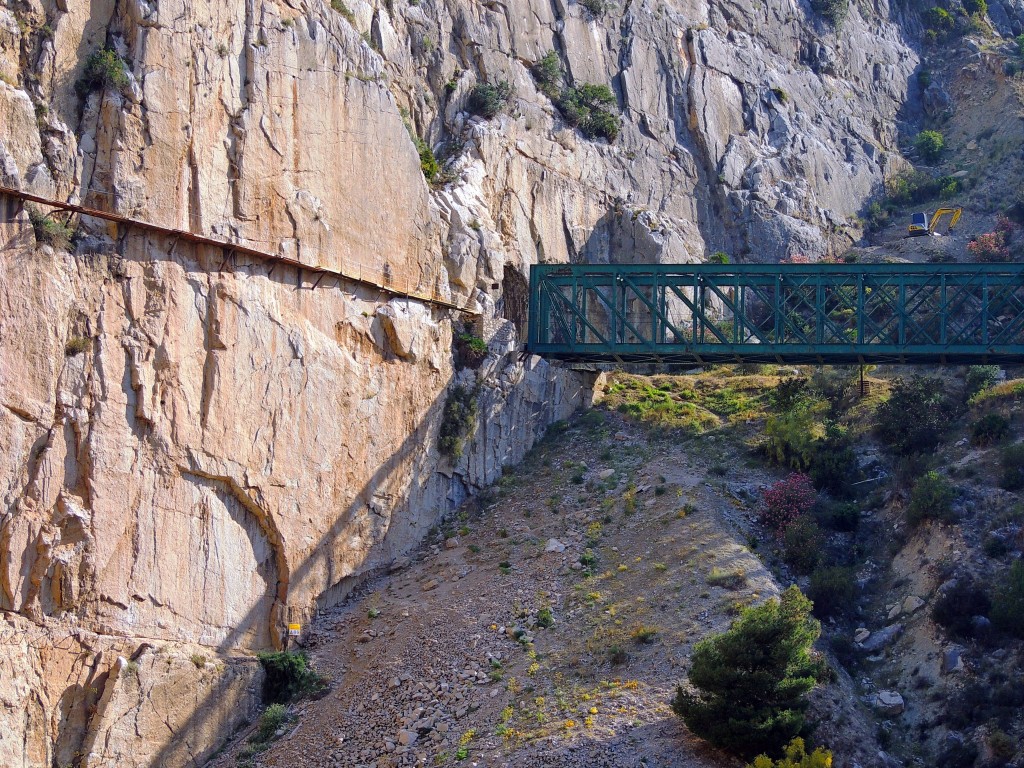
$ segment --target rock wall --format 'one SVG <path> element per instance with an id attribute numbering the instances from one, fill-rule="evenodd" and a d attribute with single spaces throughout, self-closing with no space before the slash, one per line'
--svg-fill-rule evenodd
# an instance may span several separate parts
<path id="1" fill-rule="evenodd" d="M 540 261 L 693 261 L 719 249 L 752 261 L 836 250 L 857 233 L 852 217 L 898 159 L 893 123 L 917 60 L 889 19 L 886 3 L 855 9 L 838 35 L 798 4 L 624 0 L 597 17 L 576 3 L 511 1 L 501 4 L 439 0 L 330 3 L 289 0 L 196 3 L 183 0 L 24 0 L 0 8 L 0 183 L 227 240 L 476 306 L 489 354 L 476 368 L 455 363 L 452 340 L 466 331 L 449 313 L 347 283 L 316 284 L 308 273 L 225 255 L 222 250 L 83 218 L 71 250 L 37 244 L 24 206 L 0 196 L 0 467 L 0 763 L 7 765 L 196 765 L 253 712 L 260 672 L 247 653 L 280 644 L 284 626 L 344 597 L 356 579 L 410 549 L 441 515 L 518 461 L 551 421 L 566 417 L 587 398 L 587 378 L 518 354 L 524 322 L 522 292 L 527 266 Z M 584 139 L 537 88 L 528 68 L 553 49 L 570 82 L 612 85 L 624 121 L 615 143 Z M 475 393 L 478 415 L 461 459 L 451 461 L 436 450 L 447 394 L 455 383 Z M 475 83 L 509 81 L 514 96 L 504 112 L 489 122 L 464 111 Z M 87 61 L 105 47 L 126 63 L 122 82 L 82 88 Z M 443 158 L 442 183 L 427 185 L 414 134 Z"/>

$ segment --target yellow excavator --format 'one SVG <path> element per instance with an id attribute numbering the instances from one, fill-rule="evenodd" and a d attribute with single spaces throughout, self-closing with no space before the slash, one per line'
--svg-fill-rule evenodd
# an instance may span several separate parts
<path id="1" fill-rule="evenodd" d="M 929 221 L 926 212 L 914 213 L 908 231 L 908 237 L 934 235 L 943 217 L 947 215 L 951 216 L 946 232 L 952 231 L 958 222 L 962 214 L 962 208 L 940 208 L 936 210 Z"/>

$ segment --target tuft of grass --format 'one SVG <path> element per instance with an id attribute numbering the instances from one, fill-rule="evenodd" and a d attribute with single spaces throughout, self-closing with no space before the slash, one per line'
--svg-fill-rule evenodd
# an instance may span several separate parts
<path id="1" fill-rule="evenodd" d="M 713 567 L 706 579 L 707 584 L 731 590 L 736 590 L 741 588 L 746 585 L 746 576 L 743 569 L 737 569 L 727 570 L 716 567 Z"/>
<path id="2" fill-rule="evenodd" d="M 74 233 L 74 229 L 67 223 L 52 218 L 52 214 L 43 214 L 36 206 L 26 205 L 26 209 L 36 238 L 37 243 L 48 245 L 56 249 L 67 250 L 71 244 Z"/>
<path id="3" fill-rule="evenodd" d="M 278 731 L 289 719 L 287 708 L 282 703 L 272 704 L 262 713 L 257 730 L 249 739 L 250 743 L 261 745 L 267 744 L 275 738 Z"/>
<path id="4" fill-rule="evenodd" d="M 72 357 L 83 353 L 89 348 L 90 340 L 85 337 L 71 336 L 65 344 L 65 357 Z"/>
<path id="5" fill-rule="evenodd" d="M 641 624 L 632 632 L 631 637 L 634 642 L 638 644 L 648 644 L 653 643 L 659 631 L 657 627 L 648 625 Z"/>
<path id="6" fill-rule="evenodd" d="M 343 16 L 350 24 L 354 26 L 356 22 L 354 14 L 346 4 L 346 3 L 341 0 L 331 0 L 331 8 Z"/>

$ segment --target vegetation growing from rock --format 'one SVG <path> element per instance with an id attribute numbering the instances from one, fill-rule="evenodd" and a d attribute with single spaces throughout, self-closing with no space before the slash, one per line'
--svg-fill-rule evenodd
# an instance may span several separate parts
<path id="1" fill-rule="evenodd" d="M 925 520 L 936 520 L 942 522 L 951 522 L 955 520 L 952 507 L 952 503 L 955 497 L 955 492 L 946 479 L 934 470 L 927 473 L 918 480 L 912 490 L 910 502 L 907 508 L 907 519 L 910 524 L 915 525 Z"/>
<path id="2" fill-rule="evenodd" d="M 938 6 L 933 6 L 925 11 L 923 15 L 923 19 L 926 31 L 931 33 L 930 37 L 932 42 L 945 38 L 952 32 L 955 26 L 955 18 L 945 9 Z"/>
<path id="3" fill-rule="evenodd" d="M 824 618 L 842 613 L 849 610 L 856 593 L 856 587 L 854 579 L 854 573 L 851 568 L 842 566 L 827 566 L 816 569 L 810 576 L 807 593 L 814 606 L 814 615 Z"/>
<path id="4" fill-rule="evenodd" d="M 978 419 L 972 426 L 971 443 L 976 446 L 987 446 L 1004 440 L 1010 434 L 1010 425 L 1007 419 L 998 413 L 989 413 Z"/>
<path id="5" fill-rule="evenodd" d="M 474 114 L 489 120 L 501 113 L 509 104 L 512 93 L 511 85 L 503 80 L 496 84 L 486 83 L 478 83 L 470 93 L 467 102 L 467 109 Z"/>
<path id="6" fill-rule="evenodd" d="M 620 119 L 617 113 L 615 96 L 608 86 L 584 83 L 577 87 L 568 87 L 563 89 L 556 103 L 564 118 L 568 124 L 578 128 L 588 138 L 603 138 L 613 143 L 620 129 Z"/>
<path id="7" fill-rule="evenodd" d="M 997 586 L 992 597 L 990 618 L 997 629 L 1024 640 L 1024 560 L 1017 559 L 1010 567 Z"/>
<path id="8" fill-rule="evenodd" d="M 343 0 L 331 0 L 331 8 L 343 16 L 350 24 L 354 26 L 356 22 L 355 15 Z"/>
<path id="9" fill-rule="evenodd" d="M 609 11 L 612 6 L 611 0 L 578 0 L 579 4 L 586 9 L 589 13 L 595 17 L 600 17 Z"/>
<path id="10" fill-rule="evenodd" d="M 673 709 L 693 732 L 717 746 L 734 752 L 749 759 L 761 753 L 776 754 L 802 730 L 807 704 L 806 695 L 815 685 L 823 665 L 811 655 L 811 646 L 820 634 L 820 624 L 810 616 L 812 603 L 794 586 L 786 590 L 779 600 L 770 600 L 759 606 L 746 609 L 726 633 L 700 641 L 694 648 L 688 682 L 696 691 L 679 687 L 672 703 Z"/>
<path id="11" fill-rule="evenodd" d="M 811 4 L 814 11 L 819 15 L 828 21 L 831 25 L 837 29 L 841 28 L 848 14 L 849 8 L 849 0 L 811 0 Z"/>
<path id="12" fill-rule="evenodd" d="M 762 503 L 758 515 L 759 522 L 771 529 L 781 536 L 794 521 L 809 514 L 817 500 L 817 495 L 809 477 L 801 473 L 793 473 L 776 483 L 763 492 Z"/>
<path id="13" fill-rule="evenodd" d="M 603 138 L 613 143 L 621 129 L 621 120 L 618 114 L 616 98 L 609 86 L 584 83 L 576 86 L 564 85 L 565 78 L 557 55 L 554 51 L 550 51 L 533 64 L 530 71 L 538 85 L 539 90 L 554 102 L 566 123 L 578 129 L 590 139 Z"/>
<path id="14" fill-rule="evenodd" d="M 412 137 L 420 159 L 421 169 L 425 178 L 430 182 L 435 181 L 440 173 L 440 164 L 428 143 L 420 137 L 413 135 Z"/>
<path id="15" fill-rule="evenodd" d="M 563 79 L 562 70 L 558 54 L 552 49 L 532 65 L 530 70 L 540 90 L 552 100 L 556 99 L 560 91 Z"/>
<path id="16" fill-rule="evenodd" d="M 824 748 L 816 748 L 812 753 L 807 753 L 803 738 L 796 737 L 785 748 L 784 756 L 774 762 L 768 755 L 759 755 L 748 768 L 832 768 L 832 753 Z"/>
<path id="17" fill-rule="evenodd" d="M 95 91 L 108 89 L 120 92 L 124 91 L 129 85 L 129 80 L 126 63 L 113 49 L 105 48 L 92 53 L 87 60 L 82 76 L 76 84 L 76 89 L 81 96 L 86 96 Z"/>
<path id="18" fill-rule="evenodd" d="M 1007 447 L 1001 453 L 1000 460 L 1002 473 L 1001 484 L 1004 489 L 1014 491 L 1024 488 L 1024 443 L 1018 443 Z"/>
<path id="19" fill-rule="evenodd" d="M 960 578 L 946 588 L 934 603 L 932 613 L 933 620 L 948 631 L 951 636 L 966 639 L 975 636 L 977 627 L 975 617 L 987 617 L 991 609 L 991 601 L 987 593 L 969 578 Z"/>
<path id="20" fill-rule="evenodd" d="M 272 704 L 285 704 L 296 699 L 319 694 L 326 689 L 327 683 L 326 679 L 311 668 L 304 652 L 295 653 L 283 651 L 279 652 L 262 652 L 257 655 L 264 670 L 265 676 L 263 686 L 263 701 Z"/>
<path id="21" fill-rule="evenodd" d="M 67 250 L 70 246 L 75 231 L 69 224 L 53 218 L 54 214 L 45 214 L 34 206 L 29 204 L 26 208 L 37 242 L 62 250 Z"/>
<path id="22" fill-rule="evenodd" d="M 777 411 L 765 420 L 766 452 L 777 463 L 808 474 L 817 488 L 839 495 L 846 495 L 856 475 L 856 462 L 846 430 L 833 416 L 838 415 L 849 390 L 849 382 L 840 375 L 829 378 L 817 377 L 813 384 L 805 379 L 785 379 L 777 385 L 771 396 Z"/>
<path id="23" fill-rule="evenodd" d="M 439 448 L 442 454 L 456 460 L 462 457 L 465 440 L 475 424 L 477 413 L 477 401 L 475 392 L 457 384 L 449 393 L 444 409 L 439 434 Z"/>
<path id="24" fill-rule="evenodd" d="M 888 400 L 877 409 L 878 436 L 898 455 L 929 452 L 938 445 L 950 420 L 950 408 L 945 398 L 944 387 L 940 380 L 915 374 L 910 380 L 898 378 L 895 382 Z"/>
<path id="25" fill-rule="evenodd" d="M 933 130 L 923 130 L 914 138 L 914 147 L 921 159 L 929 163 L 936 163 L 941 159 L 945 146 L 945 141 L 943 136 L 940 132 Z"/>

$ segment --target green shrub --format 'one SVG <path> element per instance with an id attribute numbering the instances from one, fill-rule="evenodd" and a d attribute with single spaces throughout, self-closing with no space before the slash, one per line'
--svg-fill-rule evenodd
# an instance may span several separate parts
<path id="1" fill-rule="evenodd" d="M 696 692 L 678 687 L 671 706 L 692 732 L 716 746 L 733 751 L 749 759 L 761 753 L 776 753 L 802 730 L 807 702 L 805 696 L 815 685 L 823 667 L 811 654 L 811 646 L 820 634 L 820 624 L 810 616 L 812 605 L 793 585 L 783 593 L 780 600 L 770 600 L 762 605 L 745 609 L 726 633 L 701 640 L 694 648 L 689 680 Z"/>
<path id="2" fill-rule="evenodd" d="M 476 393 L 460 385 L 457 385 L 451 390 L 445 403 L 439 435 L 439 448 L 442 454 L 457 460 L 462 456 L 465 439 L 474 426 L 477 414 Z"/>
<path id="3" fill-rule="evenodd" d="M 537 618 L 537 626 L 544 628 L 550 628 L 554 623 L 553 613 L 550 607 L 543 607 L 538 611 Z"/>
<path id="4" fill-rule="evenodd" d="M 122 92 L 129 86 L 129 80 L 126 64 L 114 50 L 109 48 L 105 48 L 95 52 L 88 58 L 82 75 L 76 85 L 76 89 L 80 96 L 84 97 L 95 91 L 109 89 Z"/>
<path id="5" fill-rule="evenodd" d="M 1016 560 L 1011 566 L 1008 572 L 996 588 L 993 595 L 990 618 L 997 629 L 1019 638 L 1024 638 L 1024 560 Z"/>
<path id="6" fill-rule="evenodd" d="M 979 365 L 977 366 L 970 366 L 965 374 L 965 400 L 969 402 L 977 395 L 983 391 L 989 388 L 997 382 L 999 378 L 1001 370 L 999 366 L 995 365 Z"/>
<path id="7" fill-rule="evenodd" d="M 468 330 L 459 334 L 454 341 L 459 365 L 464 367 L 477 368 L 488 355 L 488 347 L 486 341 Z"/>
<path id="8" fill-rule="evenodd" d="M 1011 736 L 1004 731 L 997 729 L 989 734 L 988 741 L 989 747 L 995 757 L 1000 760 L 1005 761 L 1013 757 L 1017 750 L 1019 744 Z"/>
<path id="9" fill-rule="evenodd" d="M 932 163 L 938 162 L 941 158 L 944 148 L 944 137 L 940 132 L 932 130 L 923 130 L 914 138 L 914 146 L 919 155 L 925 162 Z"/>
<path id="10" fill-rule="evenodd" d="M 708 264 L 720 264 L 724 265 L 730 263 L 730 259 L 727 253 L 720 251 L 715 251 L 708 259 Z"/>
<path id="11" fill-rule="evenodd" d="M 922 89 L 926 89 L 932 82 L 932 74 L 930 70 L 922 68 L 917 73 L 917 80 L 919 85 Z"/>
<path id="12" fill-rule="evenodd" d="M 1024 443 L 1018 443 L 1004 448 L 1001 455 L 1001 467 L 1002 471 L 1001 486 L 1007 490 L 1016 491 L 1024 488 Z"/>
<path id="13" fill-rule="evenodd" d="M 950 176 L 941 176 L 935 177 L 922 171 L 915 170 L 893 176 L 886 180 L 886 206 L 890 213 L 899 207 L 926 202 L 938 198 L 948 199 L 960 192 L 960 180 Z"/>
<path id="14" fill-rule="evenodd" d="M 342 15 L 350 24 L 354 26 L 356 21 L 355 17 L 353 13 L 343 0 L 331 0 L 331 8 Z"/>
<path id="15" fill-rule="evenodd" d="M 811 5 L 813 10 L 832 24 L 836 29 L 840 29 L 848 13 L 849 4 L 848 0 L 811 0 Z"/>
<path id="16" fill-rule="evenodd" d="M 856 594 L 855 574 L 852 568 L 834 566 L 819 568 L 811 574 L 808 589 L 808 596 L 813 603 L 815 615 L 823 618 L 845 612 L 850 608 Z"/>
<path id="17" fill-rule="evenodd" d="M 507 81 L 501 81 L 496 85 L 488 83 L 478 83 L 469 94 L 467 101 L 467 109 L 472 113 L 488 119 L 495 117 L 507 107 L 513 90 Z"/>
<path id="18" fill-rule="evenodd" d="M 428 143 L 420 137 L 413 135 L 413 140 L 420 158 L 422 172 L 427 180 L 432 182 L 437 178 L 440 171 L 440 165 Z"/>
<path id="19" fill-rule="evenodd" d="M 971 440 L 972 444 L 978 446 L 986 446 L 1003 440 L 1009 435 L 1010 427 L 1008 420 L 1000 414 L 990 412 L 973 423 Z"/>
<path id="20" fill-rule="evenodd" d="M 590 14 L 596 17 L 599 17 L 603 15 L 610 9 L 611 5 L 610 0 L 578 0 L 580 5 L 586 9 Z"/>
<path id="21" fill-rule="evenodd" d="M 74 336 L 69 338 L 65 345 L 65 357 L 72 357 L 84 352 L 89 348 L 90 340 L 85 337 Z"/>
<path id="22" fill-rule="evenodd" d="M 961 578 L 955 584 L 944 591 L 936 600 L 932 609 L 932 617 L 935 622 L 946 629 L 953 637 L 970 638 L 975 634 L 974 616 L 988 616 L 991 608 L 991 601 L 984 591 L 976 587 L 969 578 Z"/>
<path id="23" fill-rule="evenodd" d="M 963 4 L 966 12 L 970 15 L 975 15 L 986 16 L 988 7 L 986 0 L 964 0 Z"/>
<path id="24" fill-rule="evenodd" d="M 816 488 L 841 496 L 848 494 L 857 471 L 857 461 L 848 437 L 840 426 L 824 417 L 829 407 L 827 403 L 808 394 L 800 380 L 783 380 L 772 394 L 775 402 L 788 406 L 783 412 L 767 418 L 764 431 L 767 438 L 766 449 L 771 459 L 780 464 L 808 474 Z"/>
<path id="25" fill-rule="evenodd" d="M 1024 57 L 1024 34 L 1016 36 L 1016 43 L 1018 47 L 1018 54 Z"/>
<path id="26" fill-rule="evenodd" d="M 773 761 L 766 755 L 759 755 L 748 768 L 832 768 L 832 752 L 819 747 L 810 754 L 806 753 L 803 739 L 796 737 L 786 746 L 784 756 L 777 761 Z"/>
<path id="27" fill-rule="evenodd" d="M 579 129 L 588 138 L 604 138 L 611 142 L 617 137 L 620 127 L 620 120 L 617 114 L 616 99 L 611 89 L 606 85 L 598 85 L 585 83 L 577 87 L 566 87 L 560 93 L 556 103 L 563 117 L 568 124 Z"/>
<path id="28" fill-rule="evenodd" d="M 249 741 L 255 743 L 266 743 L 272 740 L 275 736 L 279 728 L 287 722 L 288 718 L 287 708 L 282 704 L 276 703 L 270 705 L 261 715 L 258 728 Z"/>
<path id="29" fill-rule="evenodd" d="M 955 518 L 952 507 L 952 503 L 955 497 L 955 492 L 946 479 L 935 471 L 931 471 L 922 476 L 913 487 L 910 502 L 907 508 L 907 520 L 911 525 L 915 525 L 927 519 L 932 519 L 944 522 L 953 522 Z"/>
<path id="30" fill-rule="evenodd" d="M 924 24 L 927 30 L 934 32 L 937 37 L 943 37 L 949 34 L 953 29 L 955 25 L 955 20 L 951 14 L 943 8 L 936 6 L 925 11 L 923 15 Z"/>
<path id="31" fill-rule="evenodd" d="M 778 382 L 769 394 L 769 399 L 777 410 L 784 412 L 789 410 L 810 397 L 808 390 L 808 380 L 801 378 L 784 378 Z"/>
<path id="32" fill-rule="evenodd" d="M 930 452 L 938 445 L 950 420 L 950 410 L 945 402 L 943 382 L 939 379 L 915 375 L 908 381 L 901 378 L 896 380 L 888 400 L 877 409 L 878 431 L 880 438 L 899 455 Z"/>
<path id="33" fill-rule="evenodd" d="M 821 530 L 815 521 L 807 516 L 801 516 L 791 523 L 786 529 L 783 535 L 783 559 L 788 564 L 799 574 L 810 574 L 819 564 L 823 555 L 824 537 Z"/>
<path id="34" fill-rule="evenodd" d="M 68 224 L 52 218 L 52 214 L 43 214 L 37 207 L 27 204 L 26 208 L 37 242 L 41 244 L 45 244 L 60 250 L 67 250 L 70 246 L 74 233 L 73 228 Z"/>
<path id="35" fill-rule="evenodd" d="M 263 700 L 270 703 L 281 704 L 306 696 L 315 695 L 326 688 L 326 680 L 309 666 L 307 657 L 303 652 L 292 653 L 291 652 L 260 652 L 258 658 L 264 669 Z"/>
<path id="36" fill-rule="evenodd" d="M 558 54 L 552 49 L 531 66 L 531 73 L 538 85 L 540 91 L 553 100 L 557 99 L 562 85 L 563 75 Z"/>
<path id="37" fill-rule="evenodd" d="M 853 532 L 858 528 L 860 521 L 860 511 L 857 504 L 850 502 L 835 502 L 827 504 L 819 504 L 815 516 L 820 525 L 831 530 L 839 532 Z"/>

